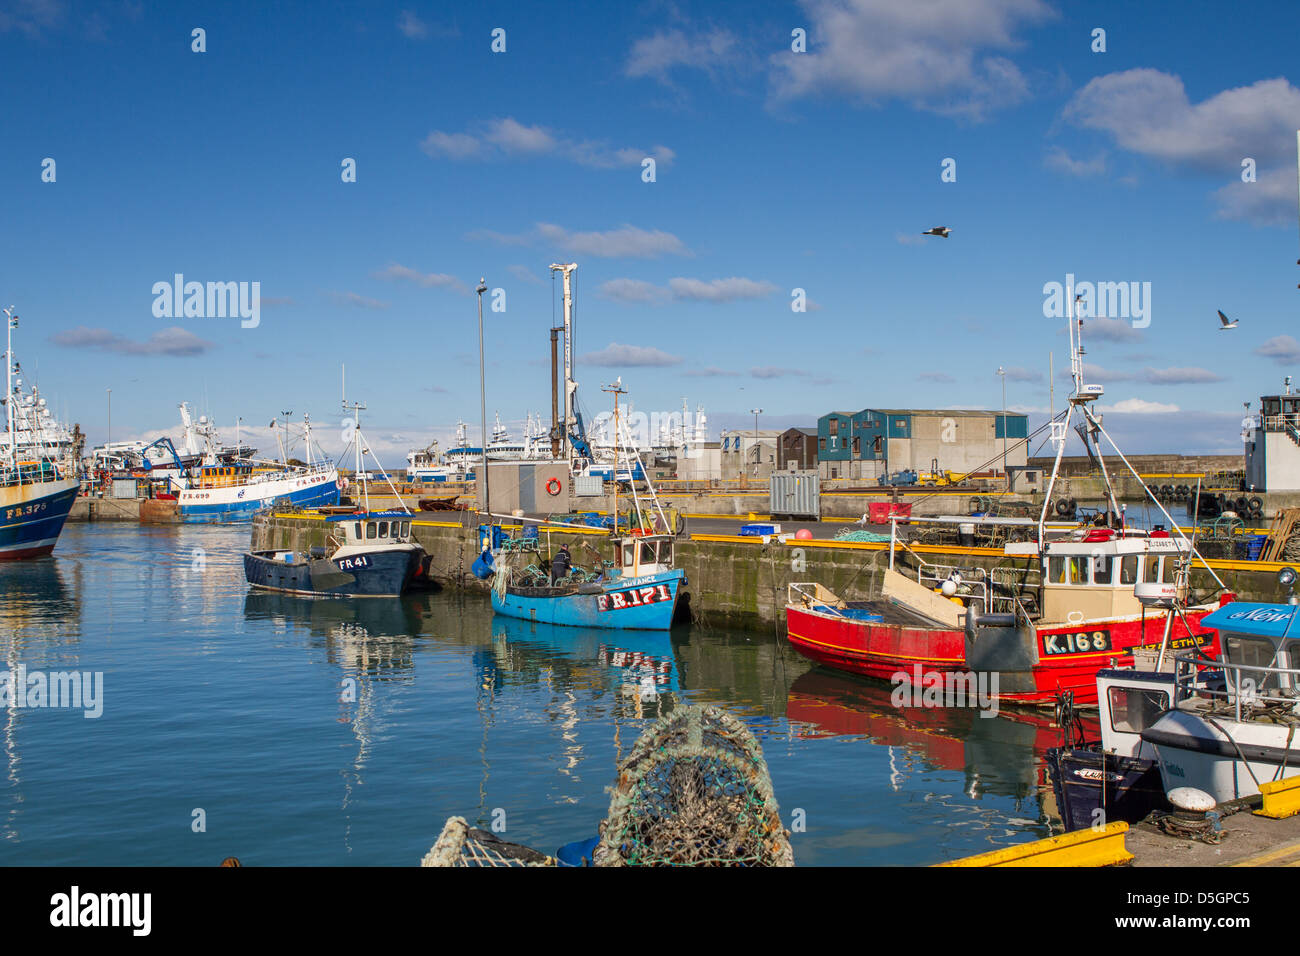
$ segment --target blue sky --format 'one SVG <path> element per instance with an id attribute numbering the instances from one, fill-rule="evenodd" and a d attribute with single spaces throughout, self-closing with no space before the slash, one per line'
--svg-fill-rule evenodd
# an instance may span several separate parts
<path id="1" fill-rule="evenodd" d="M 189 400 L 231 432 L 236 416 L 262 427 L 281 409 L 338 422 L 340 363 L 347 362 L 350 395 L 368 401 L 364 427 L 387 460 L 479 416 L 475 283 L 505 290 L 505 312 L 486 312 L 490 408 L 509 421 L 549 409 L 550 262 L 577 261 L 579 382 L 590 414 L 605 408 L 599 385 L 621 375 L 638 409 L 668 411 L 703 403 L 713 428 L 753 424 L 747 409 L 762 406 L 764 427 L 807 424 L 831 408 L 1000 406 L 999 365 L 1009 368 L 1008 403 L 1040 420 L 1048 405 L 1048 352 L 1067 365 L 1063 322 L 1043 316 L 1044 283 L 1078 280 L 1151 283 L 1150 326 L 1098 319 L 1085 332 L 1094 379 L 1107 384 L 1108 427 L 1129 451 L 1236 452 L 1242 408 L 1299 368 L 1296 159 L 1300 103 L 1294 44 L 1300 13 L 1292 4 L 1065 4 L 1043 0 L 805 0 L 793 3 L 186 4 L 0 0 L 0 53 L 4 66 L 0 298 L 23 316 L 17 355 L 59 410 L 101 442 L 111 387 L 114 438 L 177 434 L 176 402 Z M 261 325 L 242 329 L 238 319 L 155 317 L 152 286 L 179 273 L 192 281 L 261 282 Z M 1242 322 L 1234 332 L 1218 332 L 1217 308 Z M 794 288 L 806 290 L 809 311 L 791 311 Z M 641 180 L 645 156 L 656 157 L 656 182 Z M 356 182 L 341 182 L 343 159 L 356 160 Z M 953 228 L 950 239 L 920 237 L 935 224 Z M 807 31 L 807 52 L 791 51 L 794 29 Z M 205 29 L 206 52 L 192 52 L 192 29 Z M 956 160 L 956 182 L 940 181 L 944 159 Z M 1255 159 L 1256 182 L 1241 182 L 1244 158 Z M 493 29 L 505 30 L 505 53 L 491 51 Z M 1093 29 L 1104 28 L 1106 52 L 1093 52 Z M 41 181 L 45 158 L 55 160 L 56 181 Z"/>

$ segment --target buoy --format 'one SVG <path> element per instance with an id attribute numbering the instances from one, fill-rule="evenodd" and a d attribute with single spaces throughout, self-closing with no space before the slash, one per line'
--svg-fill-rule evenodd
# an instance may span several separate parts
<path id="1" fill-rule="evenodd" d="M 809 540 L 813 538 L 812 532 L 808 529 L 804 528 L 797 531 L 794 537 L 799 540 Z"/>

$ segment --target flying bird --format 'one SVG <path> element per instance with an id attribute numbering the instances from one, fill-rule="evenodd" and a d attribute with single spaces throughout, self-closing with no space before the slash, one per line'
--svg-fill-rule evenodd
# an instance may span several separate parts
<path id="1" fill-rule="evenodd" d="M 936 226 L 922 233 L 922 235 L 938 236 L 939 237 L 948 238 L 952 230 L 950 227 L 942 226 Z"/>
<path id="2" fill-rule="evenodd" d="M 1236 328 L 1238 324 L 1237 320 L 1230 321 L 1226 315 L 1220 310 L 1216 310 L 1221 322 L 1221 330 L 1228 330 Z"/>

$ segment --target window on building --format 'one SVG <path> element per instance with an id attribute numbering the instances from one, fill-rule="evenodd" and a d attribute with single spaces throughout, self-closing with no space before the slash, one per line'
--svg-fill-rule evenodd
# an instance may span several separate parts
<path id="1" fill-rule="evenodd" d="M 853 439 L 853 447 L 852 451 L 855 456 L 861 456 L 861 441 L 860 436 L 855 436 Z"/>
<path id="2" fill-rule="evenodd" d="M 837 418 L 831 418 L 828 422 L 828 434 L 835 437 L 838 433 L 838 425 L 839 423 Z"/>
<path id="3" fill-rule="evenodd" d="M 874 454 L 878 455 L 882 454 L 883 448 L 883 441 L 881 436 L 875 436 L 873 443 L 873 450 Z"/>
<path id="4" fill-rule="evenodd" d="M 818 447 L 819 451 L 826 451 L 826 438 L 819 438 L 818 443 Z"/>

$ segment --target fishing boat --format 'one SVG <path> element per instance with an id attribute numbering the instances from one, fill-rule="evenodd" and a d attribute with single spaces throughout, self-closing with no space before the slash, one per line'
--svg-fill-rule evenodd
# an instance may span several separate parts
<path id="1" fill-rule="evenodd" d="M 299 594 L 357 597 L 364 596 L 397 596 L 404 592 L 419 573 L 426 552 L 411 536 L 411 516 L 409 512 L 368 512 L 351 515 L 329 515 L 324 519 L 329 525 L 329 543 L 303 552 L 288 550 L 251 551 L 244 554 L 245 579 L 254 587 Z"/>
<path id="2" fill-rule="evenodd" d="M 336 467 L 327 460 L 314 460 L 309 416 L 304 416 L 302 436 L 306 450 L 306 463 L 302 466 L 289 464 L 287 442 L 281 441 L 282 460 L 276 463 L 242 459 L 232 462 L 206 464 L 171 481 L 178 496 L 178 517 L 184 523 L 213 523 L 247 521 L 259 510 L 273 506 L 307 508 L 338 504 L 342 485 Z M 278 428 L 277 436 L 288 430 L 288 422 Z"/>
<path id="3" fill-rule="evenodd" d="M 1218 659 L 1194 652 L 1176 653 L 1171 704 L 1140 735 L 1144 747 L 1151 747 L 1165 791 L 1189 786 L 1208 794 L 1219 803 L 1258 795 L 1261 784 L 1294 775 L 1300 762 L 1300 617 L 1300 605 L 1293 593 L 1288 604 L 1229 602 L 1201 622 L 1218 631 L 1223 654 Z M 1288 591 L 1296 581 L 1296 571 L 1286 567 L 1279 574 L 1279 581 Z"/>
<path id="4" fill-rule="evenodd" d="M 549 624 L 620 629 L 669 630 L 687 577 L 673 565 L 674 536 L 668 532 L 671 527 L 652 485 L 647 484 L 646 502 L 633 487 L 633 506 L 625 519 L 620 515 L 616 485 L 613 512 L 617 517 L 612 537 L 615 559 L 589 571 L 575 566 L 558 579 L 548 574 L 537 537 L 522 538 L 500 549 L 493 557 L 492 605 L 494 613 Z M 615 394 L 615 427 L 619 429 L 618 395 L 625 394 L 620 382 L 605 389 Z M 629 447 L 635 447 L 625 427 L 620 430 Z"/>
<path id="5" fill-rule="evenodd" d="M 244 554 L 245 579 L 254 587 L 303 594 L 356 597 L 400 595 L 425 568 L 426 551 L 411 535 L 412 512 L 404 506 L 400 511 L 371 512 L 370 507 L 367 474 L 362 466 L 364 453 L 368 450 L 359 422 L 360 403 L 353 404 L 352 442 L 355 447 L 355 474 L 359 476 L 362 502 L 354 514 L 332 512 L 323 516 L 329 530 L 327 545 L 311 547 L 308 551 L 278 550 L 251 551 Z"/>
<path id="6" fill-rule="evenodd" d="M 52 552 L 80 488 L 79 479 L 67 475 L 61 464 L 48 456 L 54 451 L 42 430 L 42 421 L 31 414 L 44 406 L 21 403 L 21 380 L 14 382 L 19 369 L 13 353 L 13 330 L 18 326 L 18 317 L 11 307 L 4 310 L 7 330 L 7 346 L 5 354 L 7 382 L 5 406 L 7 443 L 0 464 L 0 560 L 16 560 L 47 555 Z M 35 444 L 21 440 L 24 434 L 31 436 Z"/>
<path id="7" fill-rule="evenodd" d="M 1102 455 L 1101 436 L 1115 446 L 1090 406 L 1103 390 L 1083 380 L 1082 319 L 1069 321 L 1075 391 L 1063 412 L 1047 424 L 1057 453 L 1040 516 L 1035 519 L 964 516 L 890 518 L 890 555 L 879 600 L 848 602 L 816 582 L 790 585 L 786 610 L 789 643 L 804 656 L 825 665 L 884 680 L 917 673 L 956 676 L 974 673 L 997 677 L 996 696 L 1007 704 L 1046 705 L 1068 692 L 1079 705 L 1096 703 L 1096 674 L 1101 668 L 1134 665 L 1133 653 L 1158 647 L 1167 638 L 1175 648 L 1214 650 L 1214 634 L 1199 625 L 1218 603 L 1188 604 L 1171 624 L 1163 614 L 1152 614 L 1140 594 L 1166 600 L 1187 593 L 1187 570 L 1194 559 L 1201 562 L 1223 592 L 1225 586 L 1182 532 L 1148 531 L 1127 526 Z M 1004 562 L 993 569 L 932 564 L 909 548 L 910 568 L 900 563 L 899 521 L 1002 525 L 1034 538 L 1005 543 Z M 1048 526 L 1049 508 L 1071 422 L 1078 417 L 1077 429 L 1105 481 L 1110 508 L 1091 524 Z M 1176 523 L 1130 465 L 1134 477 L 1174 529 Z"/>

